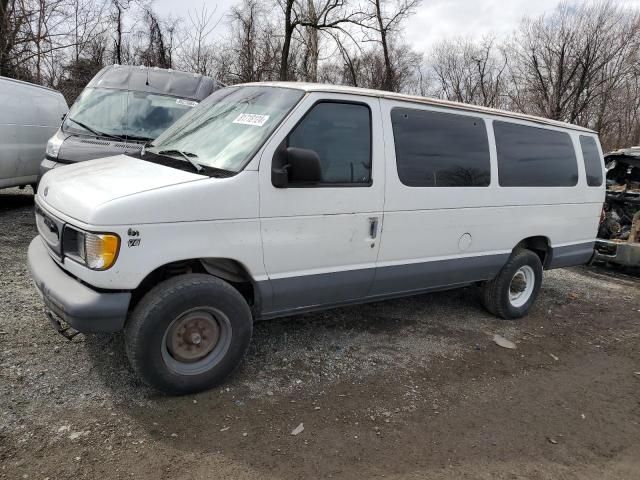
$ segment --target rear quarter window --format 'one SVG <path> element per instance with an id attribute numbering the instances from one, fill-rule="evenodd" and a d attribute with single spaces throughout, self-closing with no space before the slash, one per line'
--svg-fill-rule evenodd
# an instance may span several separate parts
<path id="1" fill-rule="evenodd" d="M 391 113 L 392 124 L 395 146 L 397 168 L 400 181 L 407 186 L 416 187 L 463 187 L 488 186 L 490 182 L 490 157 L 485 122 L 479 118 L 462 115 L 405 108 L 394 108 Z"/>
<path id="2" fill-rule="evenodd" d="M 493 122 L 496 144 L 500 187 L 563 187 L 576 186 L 578 179 L 577 161 L 572 141 L 568 133 L 564 132 L 499 121 Z"/>
<path id="3" fill-rule="evenodd" d="M 589 136 L 580 136 L 580 142 L 585 166 L 586 176 L 588 186 L 601 186 L 603 182 L 603 162 L 600 156 L 595 139 Z"/>

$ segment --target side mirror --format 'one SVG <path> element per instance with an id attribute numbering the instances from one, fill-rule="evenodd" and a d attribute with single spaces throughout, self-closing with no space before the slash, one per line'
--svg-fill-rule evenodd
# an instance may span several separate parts
<path id="1" fill-rule="evenodd" d="M 289 167 L 289 182 L 294 183 L 316 183 L 321 181 L 322 177 L 320 159 L 318 155 L 314 150 L 291 147 L 286 149 Z"/>
<path id="2" fill-rule="evenodd" d="M 272 165 L 272 183 L 277 188 L 285 188 L 290 184 L 313 184 L 321 181 L 322 177 L 320 159 L 317 153 L 312 150 L 293 147 L 285 148 L 283 144 L 275 153 Z"/>

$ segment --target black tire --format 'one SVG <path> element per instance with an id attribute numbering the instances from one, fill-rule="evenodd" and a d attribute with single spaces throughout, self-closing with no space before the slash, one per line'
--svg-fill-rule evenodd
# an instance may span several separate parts
<path id="1" fill-rule="evenodd" d="M 485 282 L 483 286 L 483 303 L 486 309 L 493 314 L 504 319 L 515 319 L 523 317 L 528 311 L 538 295 L 542 280 L 543 270 L 541 261 L 537 254 L 527 249 L 519 249 L 514 251 L 507 262 L 493 280 Z M 527 296 L 516 299 L 509 298 L 513 287 L 517 296 L 517 289 L 512 285 L 512 281 L 521 284 L 522 280 L 529 272 L 533 272 L 533 280 L 532 291 L 525 286 L 522 294 Z M 518 279 L 514 276 L 519 272 Z"/>
<path id="2" fill-rule="evenodd" d="M 206 274 L 188 274 L 172 278 L 161 283 L 148 292 L 136 306 L 125 328 L 125 340 L 127 356 L 133 369 L 146 384 L 167 394 L 178 395 L 198 392 L 209 389 L 222 382 L 239 364 L 249 345 L 252 333 L 253 321 L 249 305 L 236 289 L 224 281 Z M 217 325 L 219 334 L 211 351 L 199 360 L 176 358 L 170 350 L 172 343 L 169 339 L 176 339 L 183 353 L 200 346 L 186 341 L 187 345 L 179 342 L 191 337 L 186 325 L 196 324 L 195 328 L 202 328 L 198 315 L 211 323 L 213 328 Z M 210 335 L 211 329 L 195 332 L 196 339 L 201 338 L 203 343 L 209 334 L 209 345 L 217 335 Z M 176 330 L 176 324 L 185 327 Z"/>

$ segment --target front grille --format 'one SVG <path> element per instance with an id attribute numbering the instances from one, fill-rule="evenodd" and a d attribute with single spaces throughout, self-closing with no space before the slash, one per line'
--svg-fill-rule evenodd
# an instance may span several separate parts
<path id="1" fill-rule="evenodd" d="M 35 209 L 36 221 L 38 232 L 51 252 L 59 258 L 62 256 L 62 235 L 64 227 L 64 223 L 49 213 L 44 211 L 40 205 L 36 203 Z"/>

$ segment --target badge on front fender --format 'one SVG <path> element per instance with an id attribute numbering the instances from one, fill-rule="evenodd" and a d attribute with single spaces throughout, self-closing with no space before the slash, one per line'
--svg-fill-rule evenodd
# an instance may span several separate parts
<path id="1" fill-rule="evenodd" d="M 129 228 L 127 234 L 128 232 L 129 237 L 134 237 L 128 239 L 128 246 L 129 248 L 134 247 L 136 247 L 140 245 L 141 239 L 135 237 L 139 237 L 139 231 L 132 228 Z"/>

